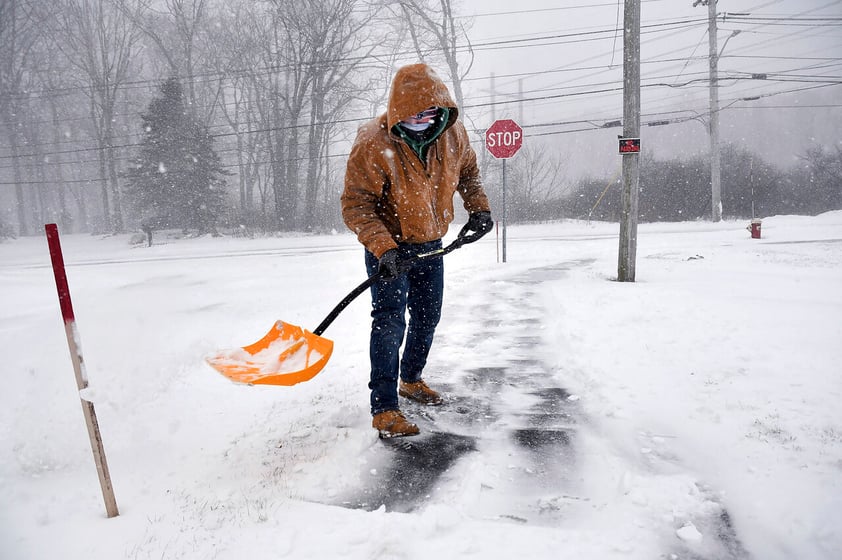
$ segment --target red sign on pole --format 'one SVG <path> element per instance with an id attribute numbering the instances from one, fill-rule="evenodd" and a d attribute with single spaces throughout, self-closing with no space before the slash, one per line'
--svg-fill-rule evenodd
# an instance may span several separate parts
<path id="1" fill-rule="evenodd" d="M 496 120 L 486 131 L 486 147 L 495 158 L 502 159 L 510 158 L 521 148 L 523 139 L 523 132 L 520 126 L 512 120 L 508 119 Z"/>
<path id="2" fill-rule="evenodd" d="M 641 147 L 640 142 L 640 138 L 622 138 L 622 136 L 619 140 L 619 153 L 624 154 L 639 153 Z"/>

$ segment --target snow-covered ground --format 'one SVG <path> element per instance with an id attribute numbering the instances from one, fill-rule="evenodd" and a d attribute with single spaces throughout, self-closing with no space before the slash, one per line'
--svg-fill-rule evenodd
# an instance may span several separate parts
<path id="1" fill-rule="evenodd" d="M 839 558 L 842 541 L 842 211 L 814 217 L 773 217 L 763 220 L 763 239 L 750 239 L 745 222 L 644 224 L 639 231 L 636 283 L 616 283 L 618 225 L 571 222 L 508 228 L 507 264 L 499 263 L 493 236 L 448 255 L 445 312 L 425 378 L 462 398 L 481 393 L 492 415 L 484 422 L 448 425 L 475 439 L 477 447 L 458 458 L 408 514 L 382 508 L 356 509 L 337 506 L 350 491 L 382 485 L 384 446 L 369 425 L 367 379 L 368 295 L 356 300 L 324 334 L 335 341 L 334 355 L 321 375 L 294 387 L 235 386 L 202 361 L 212 351 L 256 341 L 278 319 L 313 329 L 339 300 L 363 279 L 362 250 L 350 234 L 259 239 L 159 239 L 155 247 L 131 246 L 127 237 L 64 236 L 62 242 L 90 387 L 86 394 L 96 407 L 121 516 L 106 518 L 62 325 L 46 241 L 36 237 L 0 243 L 0 347 L 4 385 L 0 397 L 0 556 L 4 559 L 241 558 L 600 558 Z M 542 479 L 526 458 L 530 450 L 512 445 L 511 430 L 541 395 L 541 388 L 565 388 L 572 415 L 568 431 L 572 440 L 541 459 Z M 483 389 L 483 372 L 501 376 L 494 392 Z M 449 409 L 430 410 L 425 427 Z"/>

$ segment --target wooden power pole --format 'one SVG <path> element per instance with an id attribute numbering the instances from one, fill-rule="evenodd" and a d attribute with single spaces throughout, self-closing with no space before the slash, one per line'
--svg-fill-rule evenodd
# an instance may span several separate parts
<path id="1" fill-rule="evenodd" d="M 721 193 L 721 170 L 719 138 L 720 131 L 719 120 L 718 71 L 717 26 L 716 0 L 708 0 L 709 36 L 709 53 L 710 127 L 711 188 L 712 203 L 712 222 L 719 222 L 722 216 Z"/>
<path id="2" fill-rule="evenodd" d="M 625 139 L 639 139 L 640 125 L 640 0 L 625 0 L 624 16 L 624 102 L 623 135 Z M 635 282 L 635 267 L 638 217 L 639 167 L 639 151 L 623 153 L 622 170 L 623 181 L 618 272 L 618 282 Z"/>
<path id="3" fill-rule="evenodd" d="M 719 112 L 718 79 L 718 60 L 720 55 L 717 44 L 717 23 L 716 0 L 694 0 L 692 6 L 696 7 L 700 5 L 707 6 L 708 10 L 709 62 L 709 110 L 710 114 L 708 123 L 710 147 L 711 217 L 713 222 L 719 222 L 722 217 L 721 190 L 721 166 Z M 740 31 L 735 31 L 731 36 L 736 35 Z"/>

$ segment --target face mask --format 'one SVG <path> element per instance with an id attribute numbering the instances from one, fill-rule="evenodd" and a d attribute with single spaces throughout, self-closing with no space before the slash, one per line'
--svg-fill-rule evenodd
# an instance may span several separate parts
<path id="1" fill-rule="evenodd" d="M 432 121 L 425 122 L 419 123 L 410 123 L 405 121 L 401 121 L 400 126 L 405 129 L 414 132 L 419 132 L 423 131 L 427 129 L 432 125 Z"/>
<path id="2" fill-rule="evenodd" d="M 429 128 L 434 121 L 438 113 L 438 109 L 435 107 L 431 107 L 401 121 L 401 126 L 410 131 L 415 132 L 420 132 Z"/>

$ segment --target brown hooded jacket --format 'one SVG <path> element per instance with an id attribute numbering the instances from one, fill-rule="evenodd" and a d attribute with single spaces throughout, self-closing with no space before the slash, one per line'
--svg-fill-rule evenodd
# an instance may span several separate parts
<path id="1" fill-rule="evenodd" d="M 481 185 L 475 154 L 463 124 L 458 119 L 458 110 L 445 84 L 426 64 L 416 64 L 399 68 L 393 80 L 386 113 L 360 127 L 347 164 L 344 191 L 341 198 L 343 219 L 348 227 L 357 234 L 359 241 L 378 258 L 389 249 L 396 248 L 398 242 L 419 243 L 442 239 L 454 217 L 453 196 L 458 190 L 468 212 L 489 211 L 489 203 Z M 398 122 L 433 106 L 449 108 L 448 120 L 443 130 L 427 151 L 425 161 L 393 130 Z"/>

